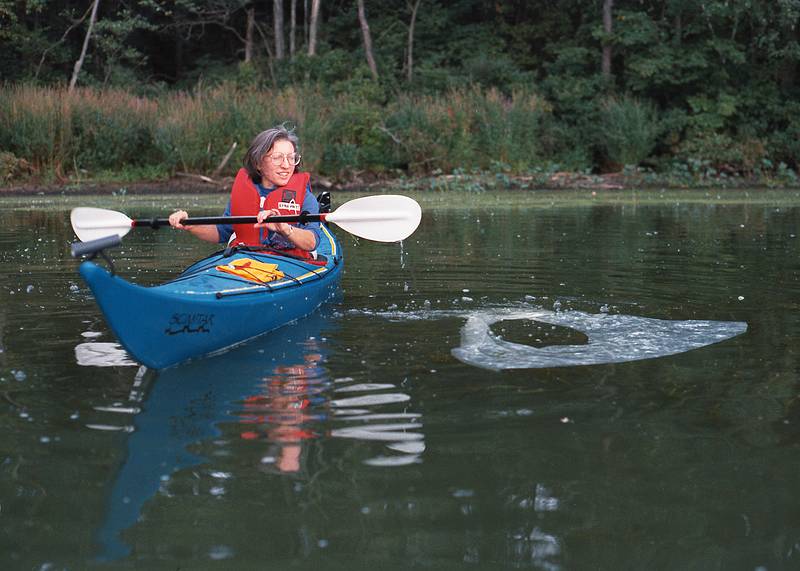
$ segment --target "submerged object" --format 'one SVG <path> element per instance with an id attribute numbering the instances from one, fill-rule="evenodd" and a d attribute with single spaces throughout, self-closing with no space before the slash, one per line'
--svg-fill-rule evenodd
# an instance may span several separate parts
<path id="1" fill-rule="evenodd" d="M 78 270 L 89 286 L 109 325 L 125 350 L 137 361 L 151 368 L 162 369 L 190 359 L 222 350 L 263 334 L 311 313 L 337 292 L 343 261 L 340 246 L 328 229 L 322 226 L 323 240 L 329 243 L 324 250 L 327 255 L 317 261 L 301 260 L 265 251 L 242 248 L 219 252 L 193 264 L 175 279 L 158 286 L 142 287 L 131 283 L 91 261 L 84 261 Z"/>

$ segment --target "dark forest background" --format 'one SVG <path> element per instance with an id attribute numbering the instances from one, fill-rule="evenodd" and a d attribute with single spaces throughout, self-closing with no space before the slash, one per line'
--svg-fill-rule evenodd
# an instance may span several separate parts
<path id="1" fill-rule="evenodd" d="M 306 166 L 332 177 L 411 175 L 479 170 L 516 174 L 566 170 L 597 173 L 630 170 L 690 177 L 735 178 L 762 174 L 794 180 L 800 154 L 800 29 L 800 0 L 533 0 L 529 1 L 441 0 L 0 0 L 0 175 L 7 181 L 37 177 L 70 180 L 108 176 L 167 177 L 183 171 L 218 176 L 235 171 L 250 138 L 262 129 L 284 120 L 298 126 Z"/>

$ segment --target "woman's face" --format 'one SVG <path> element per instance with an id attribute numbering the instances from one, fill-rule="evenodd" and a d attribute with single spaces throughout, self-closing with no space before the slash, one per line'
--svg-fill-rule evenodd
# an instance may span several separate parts
<path id="1" fill-rule="evenodd" d="M 282 139 L 275 142 L 269 152 L 262 157 L 260 168 L 264 184 L 278 186 L 285 186 L 294 172 L 295 166 L 291 158 L 295 153 L 294 145 L 288 140 Z M 274 163 L 278 160 L 278 164 Z"/>

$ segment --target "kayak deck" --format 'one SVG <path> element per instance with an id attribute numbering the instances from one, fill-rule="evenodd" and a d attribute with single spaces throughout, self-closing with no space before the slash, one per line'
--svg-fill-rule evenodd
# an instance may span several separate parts
<path id="1" fill-rule="evenodd" d="M 203 296 L 212 295 L 218 298 L 239 294 L 268 292 L 295 287 L 311 280 L 319 279 L 331 269 L 327 264 L 312 264 L 292 258 L 256 252 L 238 252 L 227 257 L 221 251 L 187 268 L 177 279 L 155 287 L 163 291 L 192 296 Z M 265 282 L 232 275 L 216 269 L 221 265 L 228 265 L 235 261 L 248 259 L 276 264 L 285 277 Z"/>

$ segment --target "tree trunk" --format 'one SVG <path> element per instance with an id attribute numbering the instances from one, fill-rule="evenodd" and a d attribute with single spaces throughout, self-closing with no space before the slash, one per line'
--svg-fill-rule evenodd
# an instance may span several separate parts
<path id="1" fill-rule="evenodd" d="M 255 10 L 254 6 L 248 7 L 246 12 L 247 16 L 246 32 L 245 37 L 245 51 L 244 62 L 248 63 L 252 62 L 254 47 Z"/>
<path id="2" fill-rule="evenodd" d="M 81 53 L 78 60 L 75 63 L 72 76 L 69 85 L 68 91 L 72 92 L 76 84 L 87 52 L 90 39 L 96 19 L 97 12 L 99 4 L 99 0 L 94 0 L 94 5 L 93 5 L 88 28 L 83 44 Z"/>
<path id="3" fill-rule="evenodd" d="M 797 64 L 792 57 L 785 56 L 783 63 L 780 67 L 779 75 L 781 87 L 788 92 L 790 90 L 795 87 L 797 76 Z M 800 31 L 797 25 L 794 25 L 791 30 L 791 39 L 796 43 L 800 41 Z"/>
<path id="4" fill-rule="evenodd" d="M 603 43 L 602 56 L 602 73 L 604 77 L 610 77 L 612 69 L 612 54 L 613 56 L 611 41 L 610 37 L 613 32 L 613 19 L 612 12 L 614 0 L 604 0 L 603 5 L 603 26 L 606 37 Z"/>
<path id="5" fill-rule="evenodd" d="M 364 0 L 358 0 L 358 16 L 362 32 L 367 62 L 374 80 L 378 80 L 378 73 L 373 54 L 371 38 L 369 27 L 366 17 L 364 4 Z"/>
<path id="6" fill-rule="evenodd" d="M 318 20 L 321 0 L 312 0 L 312 4 L 310 17 L 309 30 L 308 56 L 312 57 L 316 55 L 317 36 L 318 26 Z"/>
<path id="7" fill-rule="evenodd" d="M 411 10 L 411 15 L 408 34 L 407 53 L 407 80 L 410 84 L 413 79 L 413 48 L 415 24 L 418 10 L 421 0 L 415 0 L 413 4 L 409 1 L 408 5 Z"/>
<path id="8" fill-rule="evenodd" d="M 262 26 L 256 20 L 255 25 L 255 29 L 261 38 L 266 52 L 269 72 L 273 87 L 277 88 L 277 81 L 274 66 L 274 57 L 271 46 L 270 40 L 267 35 Z"/>
<path id="9" fill-rule="evenodd" d="M 674 22 L 674 45 L 680 46 L 682 42 L 683 29 L 682 20 L 682 16 L 680 12 L 675 15 Z"/>
<path id="10" fill-rule="evenodd" d="M 309 19 L 308 0 L 303 0 L 303 35 L 305 46 L 308 46 L 309 40 L 308 31 L 309 33 Z"/>
<path id="11" fill-rule="evenodd" d="M 274 18 L 275 54 L 275 60 L 281 60 L 284 58 L 285 50 L 284 25 L 283 0 L 273 0 L 274 10 Z"/>
<path id="12" fill-rule="evenodd" d="M 291 0 L 290 19 L 290 42 L 289 46 L 290 54 L 290 58 L 293 60 L 296 52 L 296 37 L 297 5 L 297 0 Z"/>

